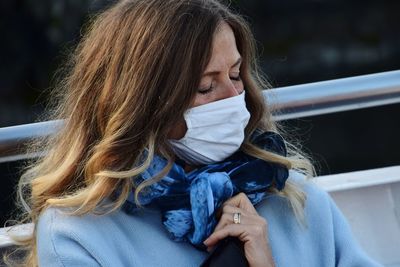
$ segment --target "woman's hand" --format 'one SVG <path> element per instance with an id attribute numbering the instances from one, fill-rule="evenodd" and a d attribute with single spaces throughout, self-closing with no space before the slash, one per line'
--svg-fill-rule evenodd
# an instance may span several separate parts
<path id="1" fill-rule="evenodd" d="M 214 231 L 203 243 L 209 248 L 211 248 L 221 240 L 229 236 L 238 237 L 244 244 L 245 255 L 248 262 L 251 267 L 256 267 L 260 266 L 267 267 L 275 266 L 268 242 L 267 233 L 267 222 L 263 217 L 259 216 L 253 205 L 244 193 L 240 193 L 225 202 L 220 211 L 220 219 Z M 240 213 L 240 223 L 234 223 L 234 213 Z"/>

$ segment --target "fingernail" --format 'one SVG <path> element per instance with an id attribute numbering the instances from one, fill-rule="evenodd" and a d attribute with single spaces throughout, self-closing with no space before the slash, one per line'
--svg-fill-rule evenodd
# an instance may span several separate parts
<path id="1" fill-rule="evenodd" d="M 208 240 L 207 238 L 204 242 L 203 240 L 203 244 L 207 246 Z"/>

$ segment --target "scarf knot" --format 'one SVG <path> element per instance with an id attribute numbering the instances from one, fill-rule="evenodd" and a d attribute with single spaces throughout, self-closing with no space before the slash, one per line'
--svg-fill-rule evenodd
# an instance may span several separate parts
<path id="1" fill-rule="evenodd" d="M 238 151 L 224 161 L 204 166 L 186 174 L 181 165 L 175 163 L 168 174 L 159 181 L 145 188 L 139 195 L 139 201 L 142 206 L 154 204 L 160 209 L 162 216 L 162 222 L 172 239 L 176 241 L 187 241 L 200 249 L 206 249 L 202 242 L 213 232 L 217 222 L 215 214 L 222 204 L 237 193 L 244 192 L 254 206 L 262 201 L 268 194 L 267 189 L 272 186 L 279 190 L 283 189 L 288 176 L 288 169 L 284 166 L 275 163 L 267 162 Z M 286 157 L 286 148 L 283 138 L 278 134 L 271 132 L 260 133 L 256 131 L 251 138 L 251 143 L 263 149 Z M 133 181 L 136 186 L 142 182 L 155 176 L 168 164 L 164 158 L 155 155 L 152 163 L 149 168 Z M 134 195 L 132 191 L 123 206 L 124 210 L 129 213 L 134 213 L 138 208 L 134 200 Z"/>

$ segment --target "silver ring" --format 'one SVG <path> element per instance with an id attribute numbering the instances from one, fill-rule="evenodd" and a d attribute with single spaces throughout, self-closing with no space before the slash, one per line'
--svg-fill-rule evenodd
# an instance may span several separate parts
<path id="1" fill-rule="evenodd" d="M 241 213 L 237 212 L 238 213 L 234 213 L 233 216 L 233 220 L 234 224 L 240 224 L 241 222 Z"/>

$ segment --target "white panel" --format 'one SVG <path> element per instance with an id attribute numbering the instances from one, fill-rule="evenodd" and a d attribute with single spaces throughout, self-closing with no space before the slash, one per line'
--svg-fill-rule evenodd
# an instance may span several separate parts
<path id="1" fill-rule="evenodd" d="M 373 258 L 386 266 L 395 267 L 400 267 L 400 166 L 365 171 L 318 177 L 315 179 L 317 184 L 324 188 L 328 191 L 349 222 L 356 238 L 367 253 Z"/>

